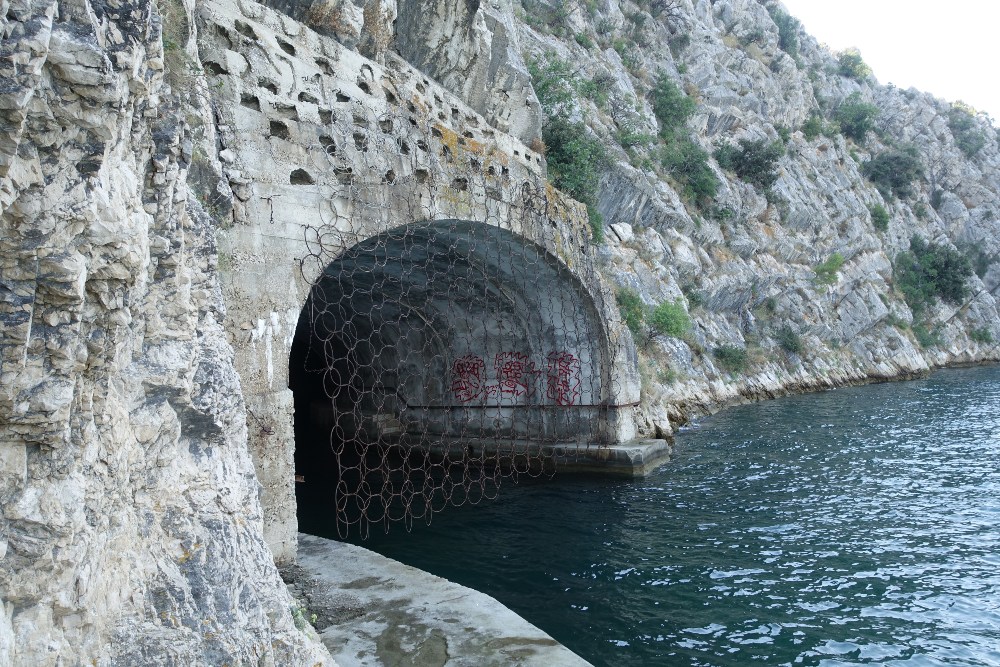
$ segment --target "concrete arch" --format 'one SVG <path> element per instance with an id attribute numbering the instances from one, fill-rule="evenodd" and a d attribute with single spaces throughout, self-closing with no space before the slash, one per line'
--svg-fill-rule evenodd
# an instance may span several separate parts
<path id="1" fill-rule="evenodd" d="M 295 397 L 295 457 L 300 507 L 330 506 L 336 489 L 338 511 L 344 511 L 341 498 L 355 494 L 355 501 L 368 507 L 380 494 L 366 485 L 373 474 L 381 480 L 389 448 L 397 448 L 397 459 L 417 451 L 446 458 L 456 452 L 535 452 L 594 447 L 609 440 L 609 412 L 614 395 L 610 373 L 611 343 L 599 308 L 583 282 L 558 258 L 530 240 L 498 226 L 472 221 L 450 219 L 412 223 L 361 240 L 329 263 L 312 288 L 301 313 L 289 357 L 289 386 Z M 435 492 L 421 477 L 425 496 Z M 415 468 L 398 462 L 398 472 Z M 358 501 L 356 487 L 366 486 Z"/>

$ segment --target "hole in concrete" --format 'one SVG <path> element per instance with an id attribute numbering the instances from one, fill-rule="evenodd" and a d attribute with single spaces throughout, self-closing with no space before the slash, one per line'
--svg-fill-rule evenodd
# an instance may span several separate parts
<path id="1" fill-rule="evenodd" d="M 358 127 L 362 127 L 365 128 L 369 127 L 369 122 L 368 118 L 358 113 L 353 113 L 353 124 Z"/>
<path id="2" fill-rule="evenodd" d="M 331 110 L 323 109 L 319 109 L 318 111 L 321 124 L 326 125 L 331 125 L 334 120 L 334 115 Z"/>
<path id="3" fill-rule="evenodd" d="M 315 179 L 306 171 L 302 169 L 294 169 L 290 175 L 290 184 L 295 185 L 310 185 L 315 184 Z"/>
<path id="4" fill-rule="evenodd" d="M 352 185 L 354 180 L 353 173 L 353 169 L 350 167 L 336 167 L 334 170 L 335 176 L 339 183 L 345 185 Z"/>
<path id="5" fill-rule="evenodd" d="M 452 182 L 451 187 L 456 190 L 461 191 L 468 191 L 469 187 L 468 179 L 464 178 L 455 178 Z"/>
<path id="6" fill-rule="evenodd" d="M 426 89 L 423 83 L 417 83 L 415 86 L 416 90 L 422 94 L 426 92 Z"/>
<path id="7" fill-rule="evenodd" d="M 383 119 L 378 122 L 380 130 L 384 133 L 391 133 L 393 128 L 393 123 L 391 119 Z"/>
<path id="8" fill-rule="evenodd" d="M 602 404 L 608 356 L 606 340 L 589 294 L 563 263 L 532 242 L 493 225 L 457 220 L 444 220 L 399 226 L 355 244 L 327 265 L 302 307 L 290 352 L 288 375 L 294 402 L 295 472 L 303 481 L 295 485 L 300 530 L 322 534 L 367 533 L 369 524 L 428 519 L 447 505 L 494 497 L 503 477 L 551 471 L 551 449 L 566 442 L 600 442 L 608 414 Z"/>
<path id="9" fill-rule="evenodd" d="M 313 104 L 318 104 L 320 100 L 313 95 L 307 92 L 300 92 L 297 98 L 299 102 L 305 102 Z"/>
<path id="10" fill-rule="evenodd" d="M 289 140 L 290 138 L 289 128 L 284 122 L 271 120 L 269 126 L 269 136 L 285 140 Z"/>
<path id="11" fill-rule="evenodd" d="M 356 150 L 363 152 L 367 151 L 368 147 L 368 138 L 366 134 L 361 132 L 355 132 L 353 135 L 353 139 L 355 146 Z"/>
<path id="12" fill-rule="evenodd" d="M 237 20 L 235 23 L 235 28 L 240 34 L 249 39 L 257 42 L 259 39 L 254 29 L 243 21 Z"/>
<path id="13" fill-rule="evenodd" d="M 417 111 L 416 107 L 413 103 L 412 101 L 408 101 L 407 104 L 407 108 L 410 113 L 416 113 Z"/>
<path id="14" fill-rule="evenodd" d="M 244 107 L 257 112 L 261 112 L 261 105 L 258 97 L 254 95 L 242 94 L 240 103 Z"/>
<path id="15" fill-rule="evenodd" d="M 323 73 L 329 76 L 334 76 L 334 70 L 331 64 L 327 59 L 323 58 L 316 58 L 315 61 L 316 64 Z"/>
<path id="16" fill-rule="evenodd" d="M 358 88 L 362 90 L 365 93 L 371 95 L 371 90 L 370 86 L 367 82 L 362 79 L 358 79 L 357 84 Z"/>
<path id="17" fill-rule="evenodd" d="M 225 43 L 225 48 L 233 51 L 235 42 L 229 30 L 223 26 L 216 24 L 214 28 L 217 35 L 223 39 Z"/>
<path id="18" fill-rule="evenodd" d="M 319 140 L 320 143 L 328 155 L 334 155 L 336 152 L 336 144 L 333 138 L 325 135 L 320 135 Z"/>
<path id="19" fill-rule="evenodd" d="M 383 92 L 387 101 L 393 105 L 398 105 L 398 100 L 396 96 L 388 89 L 383 86 Z"/>
<path id="20" fill-rule="evenodd" d="M 205 71 L 212 75 L 225 75 L 230 73 L 223 66 L 215 62 L 207 61 L 202 63 Z"/>
<path id="21" fill-rule="evenodd" d="M 385 174 L 383 178 L 383 183 L 392 184 L 396 179 L 396 175 L 394 170 L 389 169 Z"/>
<path id="22" fill-rule="evenodd" d="M 350 97 L 340 91 L 337 91 L 335 96 L 336 102 L 341 103 L 349 102 L 351 99 Z"/>
<path id="23" fill-rule="evenodd" d="M 419 139 L 416 142 L 417 147 L 422 151 L 426 152 L 427 150 L 428 152 L 428 145 L 425 140 Z"/>
<path id="24" fill-rule="evenodd" d="M 296 50 L 294 46 L 290 43 L 280 38 L 276 38 L 279 47 L 282 51 L 291 56 L 296 56 Z"/>
<path id="25" fill-rule="evenodd" d="M 266 79 L 260 78 L 258 81 L 258 86 L 267 90 L 276 96 L 278 93 L 278 87 L 275 83 L 271 81 Z"/>
<path id="26" fill-rule="evenodd" d="M 415 176 L 418 183 L 423 184 L 427 183 L 429 179 L 429 171 L 425 169 L 415 169 Z"/>
<path id="27" fill-rule="evenodd" d="M 441 130 L 437 127 L 432 127 L 431 130 L 431 135 L 437 138 L 442 138 L 443 134 Z"/>
<path id="28" fill-rule="evenodd" d="M 298 112 L 296 106 L 285 103 L 278 102 L 274 104 L 274 109 L 279 117 L 290 120 L 298 120 Z"/>
<path id="29" fill-rule="evenodd" d="M 404 140 L 398 138 L 397 143 L 398 149 L 402 155 L 409 155 L 410 151 L 409 144 Z"/>

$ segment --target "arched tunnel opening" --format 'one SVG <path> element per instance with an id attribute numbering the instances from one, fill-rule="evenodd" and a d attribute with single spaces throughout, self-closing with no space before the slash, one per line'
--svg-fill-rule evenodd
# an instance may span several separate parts
<path id="1" fill-rule="evenodd" d="M 601 320 L 590 294 L 568 267 L 537 244 L 496 226 L 467 221 L 450 220 L 409 224 L 359 242 L 332 261 L 314 284 L 299 318 L 290 356 L 289 383 L 294 395 L 296 491 L 300 528 L 304 532 L 349 534 L 356 526 L 365 535 L 370 524 L 430 519 L 432 511 L 494 497 L 505 478 L 552 473 L 554 455 L 602 442 L 608 407 L 608 346 Z"/>

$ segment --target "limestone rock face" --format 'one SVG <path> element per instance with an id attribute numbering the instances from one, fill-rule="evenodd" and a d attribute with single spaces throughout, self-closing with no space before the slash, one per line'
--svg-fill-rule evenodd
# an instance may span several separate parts
<path id="1" fill-rule="evenodd" d="M 640 395 L 628 403 L 643 434 L 665 435 L 686 418 L 730 404 L 801 390 L 917 374 L 937 365 L 1000 359 L 1000 146 L 995 128 L 981 115 L 968 121 L 983 143 L 971 156 L 962 151 L 949 104 L 922 93 L 840 75 L 835 57 L 799 30 L 791 53 L 765 3 L 749 0 L 618 1 L 268 0 L 279 15 L 250 0 L 235 1 L 225 24 L 195 21 L 193 1 L 2 0 L 0 23 L 0 665 L 331 664 L 278 577 L 265 536 L 264 517 L 294 537 L 290 400 L 280 378 L 271 404 L 251 395 L 234 356 L 259 343 L 266 384 L 271 384 L 272 340 L 291 335 L 301 303 L 289 303 L 290 282 L 270 288 L 269 247 L 239 246 L 241 255 L 220 255 L 215 244 L 252 237 L 247 210 L 283 224 L 297 206 L 328 212 L 332 193 L 350 185 L 358 209 L 383 210 L 382 201 L 363 197 L 402 176 L 402 146 L 440 153 L 412 171 L 428 202 L 456 175 L 435 163 L 462 156 L 461 169 L 486 168 L 472 148 L 497 145 L 496 175 L 529 173 L 545 191 L 540 107 L 524 63 L 560 57 L 579 82 L 569 109 L 613 154 L 594 196 L 608 232 L 601 246 L 587 244 L 582 209 L 570 203 L 579 236 L 566 236 L 584 257 L 598 256 L 603 279 L 636 290 L 645 304 L 681 303 L 694 321 L 685 338 L 655 337 L 615 368 Z M 704 151 L 743 139 L 783 142 L 775 183 L 768 193 L 705 158 L 720 187 L 711 205 L 698 208 L 661 157 L 650 91 L 661 71 L 698 104 L 685 130 Z M 914 235 L 962 250 L 977 268 L 965 301 L 937 304 L 916 319 L 895 284 L 892 263 Z M 865 176 L 864 164 L 882 152 L 912 144 L 924 174 L 905 197 L 885 196 Z M 230 322 L 226 308 L 241 265 L 252 266 L 271 293 L 264 318 Z M 852 94 L 877 108 L 876 129 L 863 142 L 847 138 L 829 121 Z M 408 110 L 402 127 L 424 126 L 430 138 L 394 136 L 379 115 L 392 103 Z M 380 166 L 386 181 L 352 185 L 353 158 L 368 150 L 365 167 Z M 494 206 L 462 180 L 463 193 L 432 211 Z M 247 402 L 256 431 L 271 458 L 251 459 Z M 727 345 L 744 351 L 744 368 L 734 369 L 713 352 Z M 237 112 L 260 123 L 254 142 L 238 136 Z M 887 230 L 876 229 L 870 212 L 880 205 L 890 214 Z M 813 113 L 824 117 L 823 133 L 802 131 Z M 313 162 L 266 175 L 268 165 L 290 165 L 302 155 Z M 334 36 L 351 54 L 329 47 L 315 33 Z M 839 254 L 844 263 L 823 274 L 821 266 Z M 389 83 L 403 72 L 406 97 Z M 318 126 L 342 130 L 334 143 Z M 217 31 L 198 41 L 198 24 Z"/>
<path id="2" fill-rule="evenodd" d="M 438 81 L 487 118 L 488 122 L 500 131 L 509 133 L 529 145 L 540 136 L 541 112 L 522 57 L 511 0 L 496 0 L 484 3 L 479 0 L 399 0 L 395 37 L 395 49 L 409 62 Z"/>
<path id="3" fill-rule="evenodd" d="M 176 29 L 189 25 L 181 4 L 168 5 L 174 15 L 164 18 L 149 1 L 119 5 L 40 1 L 3 3 L 0 198 L 0 604 L 0 665 L 57 665 L 323 664 L 332 662 L 317 642 L 295 627 L 289 599 L 262 538 L 258 486 L 248 451 L 242 392 L 222 326 L 225 315 L 217 274 L 213 221 L 188 184 L 194 141 L 207 111 L 203 77 L 191 75 L 174 82 L 188 94 L 173 93 L 163 82 L 164 57 L 178 66 L 190 61 L 183 42 L 163 41 L 160 28 L 168 18 Z"/>
<path id="4" fill-rule="evenodd" d="M 666 411 L 675 421 L 737 401 L 873 378 L 905 377 L 942 364 L 1000 358 L 1000 314 L 997 301 L 1000 264 L 1000 146 L 996 129 L 981 115 L 970 120 L 984 144 L 971 158 L 962 152 L 950 123 L 951 106 L 931 95 L 840 75 L 837 58 L 800 29 L 795 30 L 795 48 L 782 49 L 778 27 L 771 15 L 781 4 L 751 0 L 684 0 L 668 3 L 602 2 L 564 13 L 559 2 L 524 1 L 517 25 L 526 60 L 569 62 L 578 90 L 569 104 L 572 118 L 584 120 L 613 156 L 594 197 L 605 224 L 605 270 L 620 287 L 636 289 L 647 306 L 680 299 L 694 319 L 686 339 L 658 338 L 641 351 L 644 411 L 652 433 L 654 416 Z M 781 141 L 785 155 L 777 162 L 777 180 L 769 193 L 742 180 L 709 157 L 706 162 L 720 182 L 712 204 L 698 208 L 661 158 L 650 90 L 662 73 L 697 103 L 684 131 L 709 155 L 717 146 L 745 140 Z M 916 322 L 893 280 L 893 262 L 915 236 L 960 249 L 978 266 L 962 304 L 939 303 L 923 322 Z M 864 163 L 895 146 L 914 146 L 925 175 L 915 181 L 911 197 L 884 196 L 864 174 Z M 834 123 L 837 108 L 853 94 L 877 109 L 872 130 L 864 142 L 846 138 Z M 747 368 L 736 373 L 722 366 L 712 351 L 722 346 L 735 346 L 747 354 Z M 837 253 L 846 261 L 830 280 L 819 280 L 815 269 Z M 871 208 L 883 205 L 890 215 L 888 229 L 880 232 L 872 223 Z M 824 132 L 808 137 L 801 128 L 813 113 L 824 118 Z M 639 137 L 626 150 L 623 137 Z"/>

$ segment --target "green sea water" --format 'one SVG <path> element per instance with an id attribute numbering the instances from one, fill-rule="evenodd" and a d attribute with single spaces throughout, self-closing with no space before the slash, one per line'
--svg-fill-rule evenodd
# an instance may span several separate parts
<path id="1" fill-rule="evenodd" d="M 448 510 L 408 532 L 394 525 L 387 536 L 376 530 L 362 545 L 404 562 L 490 594 L 597 666 L 664 665 L 1000 665 L 1000 367 L 940 371 L 923 380 L 836 390 L 735 408 L 709 418 L 677 437 L 674 460 L 649 478 L 632 481 L 562 477 L 547 481 L 504 486 L 498 501 Z"/>

